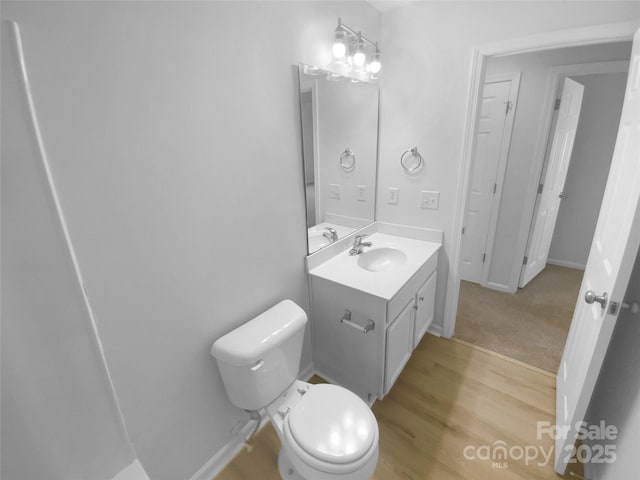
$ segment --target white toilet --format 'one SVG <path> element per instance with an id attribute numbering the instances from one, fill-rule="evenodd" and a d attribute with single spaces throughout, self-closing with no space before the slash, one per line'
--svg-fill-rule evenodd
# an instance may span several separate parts
<path id="1" fill-rule="evenodd" d="M 371 478 L 377 464 L 379 434 L 376 419 L 367 404 L 356 395 L 345 388 L 327 384 L 313 385 L 297 380 L 305 326 L 307 319 L 305 312 L 291 300 L 284 300 L 255 318 L 215 341 L 211 348 L 211 354 L 216 358 L 228 396 L 233 404 L 248 411 L 258 411 L 265 408 L 282 443 L 278 464 L 282 479 L 330 480 L 362 480 Z"/>

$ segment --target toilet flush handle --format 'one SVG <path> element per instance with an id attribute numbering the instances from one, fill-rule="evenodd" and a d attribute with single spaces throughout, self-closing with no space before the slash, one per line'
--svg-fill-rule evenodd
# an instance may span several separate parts
<path id="1" fill-rule="evenodd" d="M 256 371 L 260 368 L 261 368 L 264 363 L 264 359 L 260 359 L 252 366 L 250 368 L 251 371 Z"/>

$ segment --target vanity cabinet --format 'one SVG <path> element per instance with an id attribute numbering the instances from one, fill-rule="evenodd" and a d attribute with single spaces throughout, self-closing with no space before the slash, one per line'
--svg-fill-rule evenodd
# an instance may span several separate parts
<path id="1" fill-rule="evenodd" d="M 424 282 L 389 326 L 386 333 L 386 346 L 384 394 L 388 393 L 408 361 L 413 351 L 417 346 L 433 321 L 434 313 L 436 278 L 437 274 L 434 270 Z M 410 286 L 408 292 L 412 291 Z"/>
<path id="2" fill-rule="evenodd" d="M 433 321 L 434 317 L 436 284 L 436 272 L 434 271 L 422 285 L 419 289 L 416 295 L 415 308 L 415 324 L 412 345 L 415 349 L 426 332 Z"/>
<path id="3" fill-rule="evenodd" d="M 414 316 L 415 309 L 413 304 L 409 303 L 405 307 L 403 311 L 394 319 L 386 331 L 384 386 L 384 394 L 388 393 L 410 358 L 413 348 Z"/>
<path id="4" fill-rule="evenodd" d="M 437 272 L 437 251 L 411 277 L 391 298 L 384 298 L 311 274 L 311 320 L 314 352 L 315 370 L 326 379 L 350 389 L 366 400 L 381 399 L 389 392 L 433 320 Z M 367 325 L 374 327 L 365 332 Z"/>

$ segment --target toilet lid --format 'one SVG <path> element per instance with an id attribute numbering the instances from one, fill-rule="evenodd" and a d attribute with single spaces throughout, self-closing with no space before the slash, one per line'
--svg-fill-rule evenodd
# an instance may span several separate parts
<path id="1" fill-rule="evenodd" d="M 288 426 L 293 438 L 300 447 L 310 455 L 326 462 L 342 464 L 356 461 L 370 450 L 377 430 L 377 422 L 369 407 L 356 395 L 348 390 L 334 385 L 321 384 L 314 386 L 304 395 L 287 416 Z"/>

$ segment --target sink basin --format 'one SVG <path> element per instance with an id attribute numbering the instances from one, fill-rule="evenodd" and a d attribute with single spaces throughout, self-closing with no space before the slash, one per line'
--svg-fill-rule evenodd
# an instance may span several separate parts
<path id="1" fill-rule="evenodd" d="M 308 235 L 308 240 L 309 252 L 312 253 L 330 244 L 332 242 L 325 237 L 324 237 L 322 233 L 312 233 Z"/>
<path id="2" fill-rule="evenodd" d="M 373 272 L 380 272 L 389 271 L 405 263 L 407 259 L 407 255 L 400 250 L 388 247 L 384 247 L 380 248 L 374 248 L 361 254 L 358 260 L 358 265 L 364 269 Z"/>

